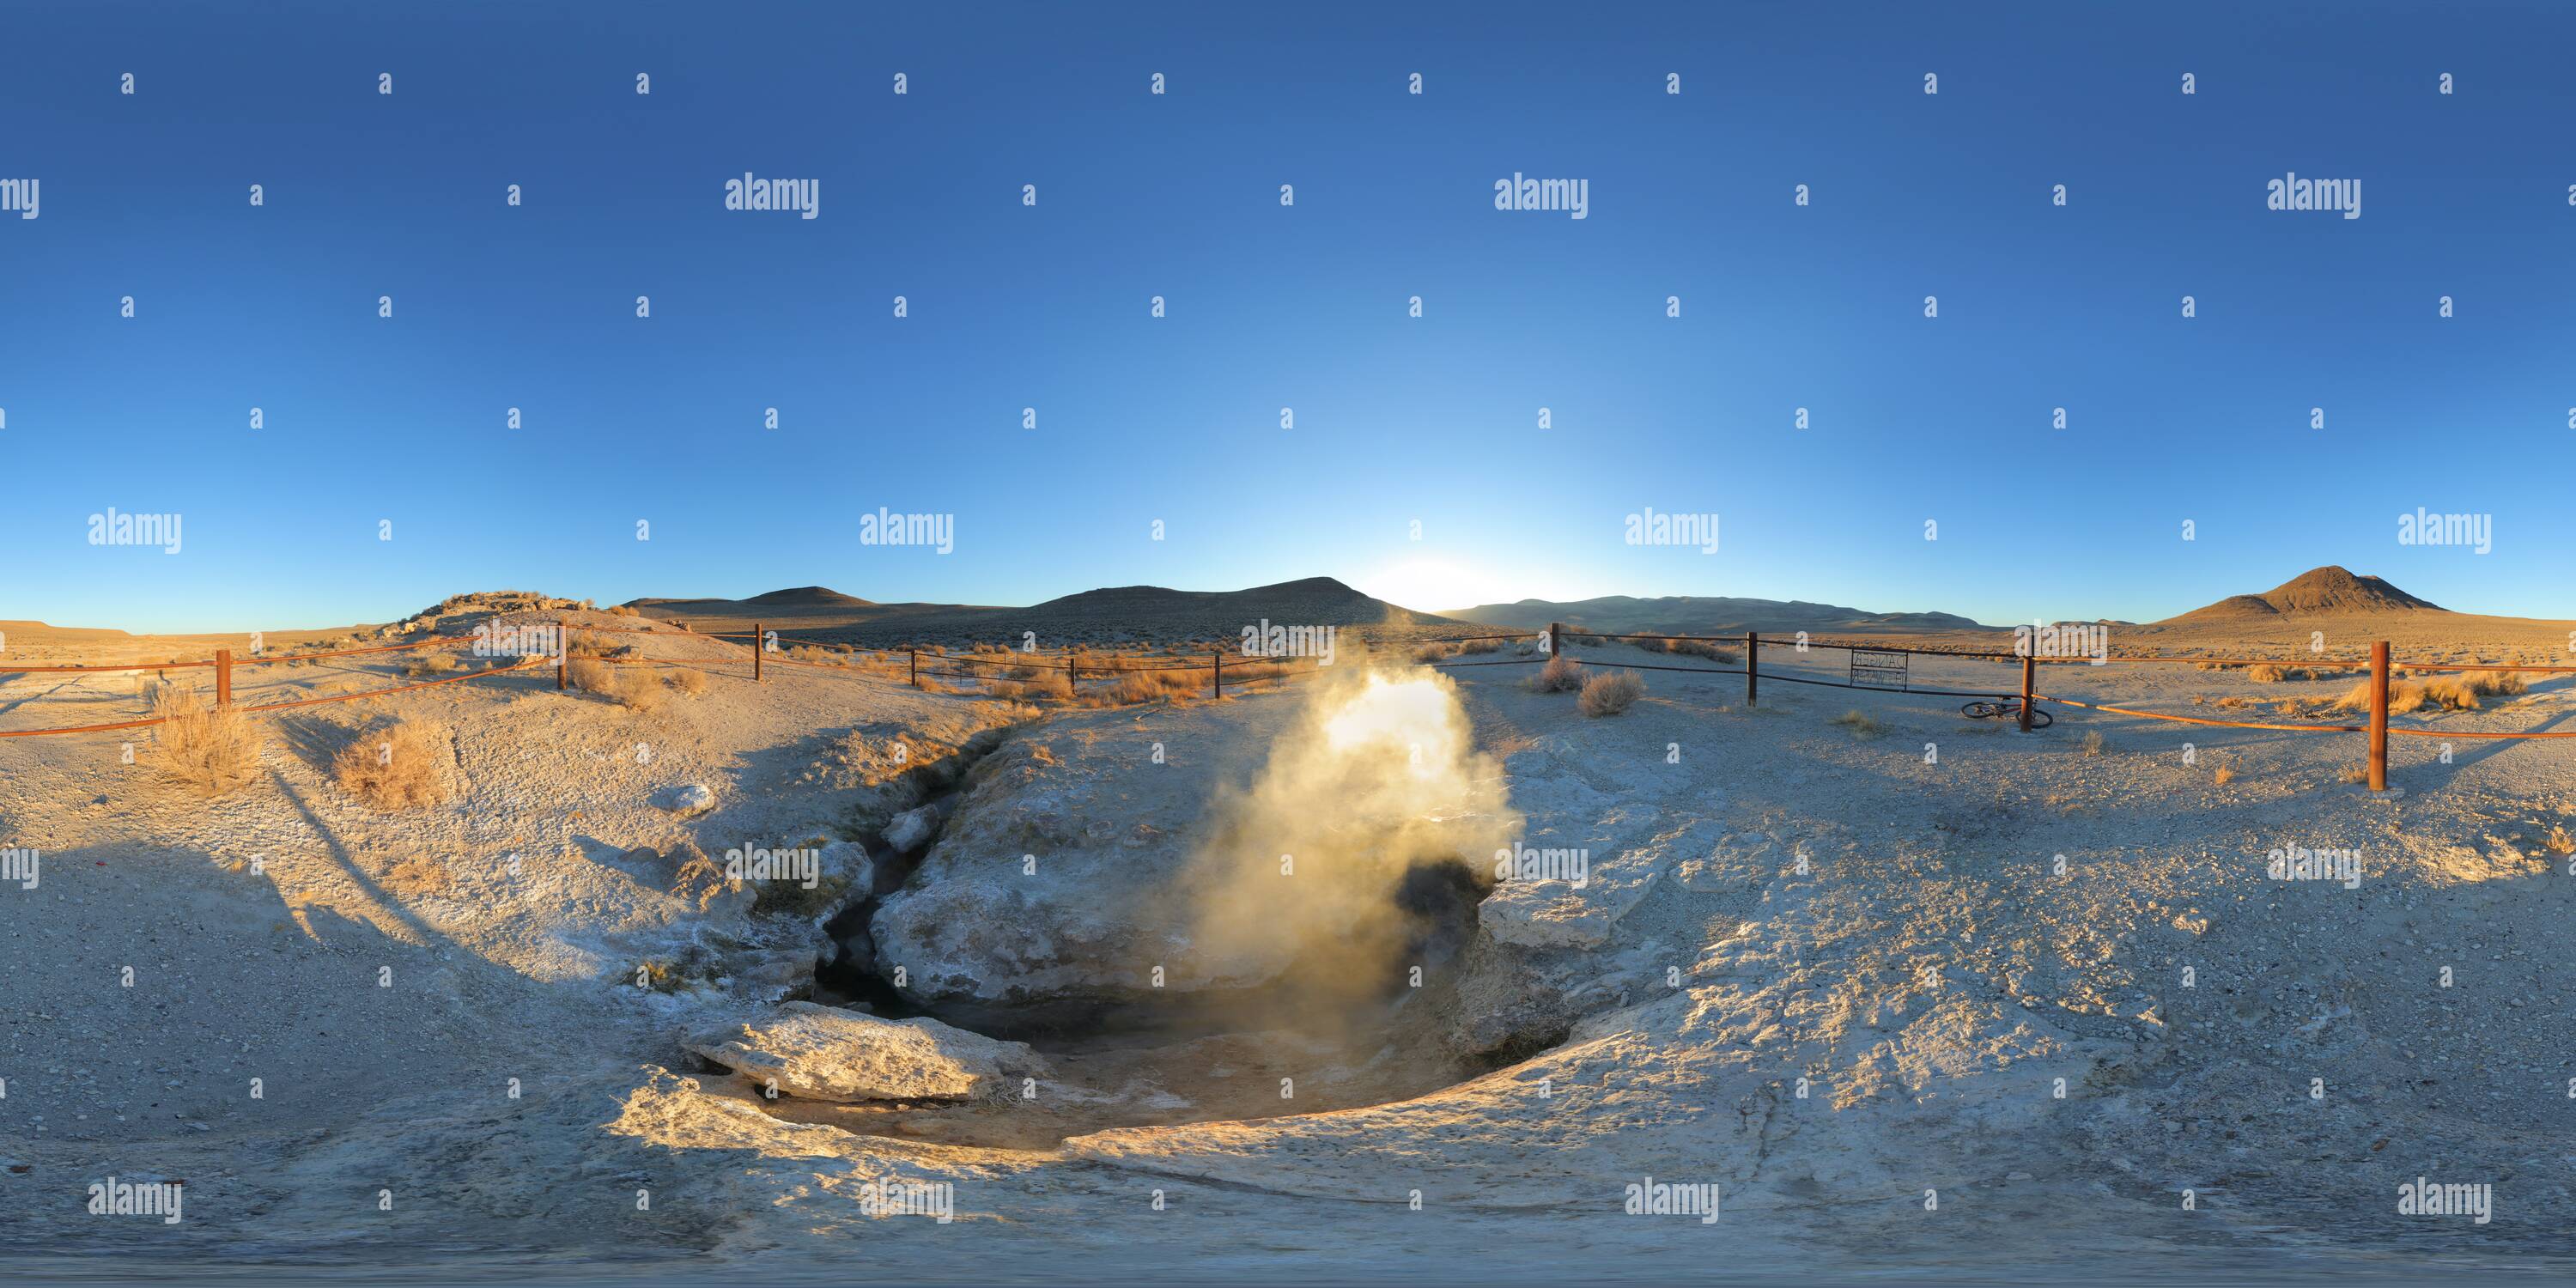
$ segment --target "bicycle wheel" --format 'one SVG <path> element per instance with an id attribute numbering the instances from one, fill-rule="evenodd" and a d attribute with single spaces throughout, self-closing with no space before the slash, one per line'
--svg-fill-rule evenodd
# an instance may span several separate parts
<path id="1" fill-rule="evenodd" d="M 1996 702 L 1981 700 L 1965 703 L 1961 709 L 1963 715 L 1975 719 L 1992 718 L 2003 714 L 2004 708 Z"/>
<path id="2" fill-rule="evenodd" d="M 2043 708 L 2034 707 L 2030 709 L 2031 724 L 2034 729 L 2045 728 L 2053 724 L 2053 717 L 2049 711 Z"/>

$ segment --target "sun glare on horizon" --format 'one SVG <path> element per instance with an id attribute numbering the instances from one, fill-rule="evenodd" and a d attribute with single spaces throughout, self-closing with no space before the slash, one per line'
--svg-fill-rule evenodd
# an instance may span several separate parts
<path id="1" fill-rule="evenodd" d="M 1491 603 L 1506 602 L 1527 596 L 1528 592 L 1514 592 L 1490 572 L 1448 560 L 1414 559 L 1390 565 L 1357 581 L 1356 588 L 1379 600 L 1418 612 L 1437 613 Z"/>

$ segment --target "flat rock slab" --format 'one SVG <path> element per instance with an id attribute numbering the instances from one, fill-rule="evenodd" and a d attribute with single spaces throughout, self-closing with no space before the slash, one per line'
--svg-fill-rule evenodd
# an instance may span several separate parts
<path id="1" fill-rule="evenodd" d="M 961 1100 L 999 1093 L 1005 1080 L 1050 1075 L 1046 1062 L 1025 1044 L 1000 1041 L 925 1018 L 894 1021 L 808 1002 L 787 1002 L 754 1021 L 699 1035 L 684 1043 L 686 1049 L 765 1088 L 774 1083 L 780 1096 L 845 1103 L 858 1101 Z"/>
<path id="2" fill-rule="evenodd" d="M 691 784 L 664 788 L 652 794 L 649 802 L 653 807 L 685 816 L 701 813 L 713 808 L 716 799 L 712 790 L 702 785 Z"/>

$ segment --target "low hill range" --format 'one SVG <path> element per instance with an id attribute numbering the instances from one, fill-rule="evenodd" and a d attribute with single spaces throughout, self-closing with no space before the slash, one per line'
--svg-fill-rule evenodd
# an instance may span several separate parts
<path id="1" fill-rule="evenodd" d="M 1140 585 L 1085 590 L 1028 606 L 873 601 L 819 585 L 791 587 L 745 597 L 637 598 L 622 606 L 651 617 L 708 630 L 741 630 L 757 622 L 790 634 L 861 645 L 1018 643 L 1030 632 L 1049 645 L 1229 640 L 1254 623 L 1342 626 L 1391 640 L 1455 634 L 1478 626 L 1535 633 L 1555 621 L 1575 630 L 1614 634 L 1788 634 L 1913 636 L 1978 649 L 2003 630 L 1947 611 L 1884 612 L 1811 601 L 1722 596 L 1605 596 L 1573 601 L 1530 599 L 1431 613 L 1387 603 L 1331 577 L 1312 577 L 1237 590 L 1195 591 Z M 2095 619 L 2136 636 L 2269 638 L 2312 629 L 2305 623 L 2369 624 L 2411 635 L 2457 635 L 2467 640 L 2506 631 L 2540 638 L 2549 621 L 2457 613 L 2372 576 L 2327 564 L 2259 594 L 2232 595 L 2188 612 L 2145 624 Z M 268 632 L 272 641 L 446 628 L 493 613 L 590 605 L 523 591 L 462 594 L 386 627 Z M 0 620 L 0 639 L 12 646 L 122 645 L 146 640 L 233 643 L 240 635 L 133 634 L 108 628 L 57 627 L 35 620 Z"/>
<path id="2" fill-rule="evenodd" d="M 1735 597 L 1671 596 L 1649 598 L 1615 595 L 1576 601 L 1525 600 L 1448 611 L 1446 617 L 1515 630 L 1541 630 L 1554 621 L 1575 630 L 1619 634 L 1732 634 L 1747 631 L 1789 633 L 1802 630 L 1818 633 L 1917 633 L 1991 629 L 1968 617 L 1942 612 L 1878 612 L 1814 602 Z"/>
<path id="3" fill-rule="evenodd" d="M 683 621 L 698 629 L 738 629 L 754 623 L 813 637 L 858 644 L 1013 642 L 1032 632 L 1045 644 L 1232 639 L 1256 622 L 1362 628 L 1401 636 L 1460 624 L 1384 602 L 1329 577 L 1314 577 L 1231 591 L 1190 591 L 1144 585 L 1087 590 L 1024 607 L 926 603 L 878 603 L 817 586 L 778 590 L 740 600 L 645 598 L 628 605 L 656 619 Z"/>

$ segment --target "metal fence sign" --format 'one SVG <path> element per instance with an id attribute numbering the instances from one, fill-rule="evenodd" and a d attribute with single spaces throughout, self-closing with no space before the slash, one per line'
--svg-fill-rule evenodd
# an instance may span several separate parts
<path id="1" fill-rule="evenodd" d="M 1900 652 L 1853 649 L 1850 653 L 1849 682 L 1854 687 L 1866 687 L 1876 689 L 1903 690 L 1908 687 L 1910 654 Z"/>

